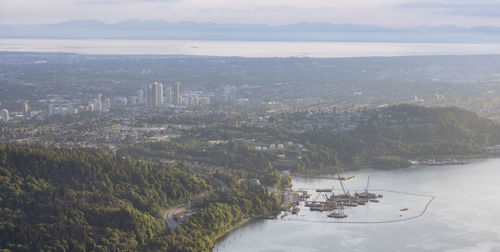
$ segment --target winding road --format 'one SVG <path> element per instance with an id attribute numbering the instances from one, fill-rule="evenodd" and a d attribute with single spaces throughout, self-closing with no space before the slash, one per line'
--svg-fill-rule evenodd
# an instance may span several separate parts
<path id="1" fill-rule="evenodd" d="M 177 221 L 174 219 L 175 213 L 176 213 L 182 210 L 187 210 L 191 205 L 191 203 L 186 203 L 179 205 L 169 210 L 165 213 L 163 217 L 167 224 L 171 232 L 174 232 L 176 228 L 178 225 Z"/>
<path id="2" fill-rule="evenodd" d="M 174 218 L 176 213 L 187 210 L 191 207 L 191 203 L 189 202 L 190 203 L 186 203 L 178 205 L 170 209 L 165 213 L 163 217 L 167 224 L 167 225 L 171 232 L 174 232 L 176 228 L 179 224 L 178 223 Z M 216 178 L 213 178 L 219 185 L 222 191 L 228 189 L 228 185 L 222 181 Z M 200 197 L 205 197 L 206 195 L 202 196 Z"/>
<path id="3" fill-rule="evenodd" d="M 228 185 L 224 182 L 216 178 L 213 178 L 219 185 L 221 189 L 221 190 L 226 191 L 224 190 L 228 189 Z"/>

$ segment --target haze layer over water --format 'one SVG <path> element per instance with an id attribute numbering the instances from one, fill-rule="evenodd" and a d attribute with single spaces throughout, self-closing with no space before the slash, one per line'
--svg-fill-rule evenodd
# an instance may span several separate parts
<path id="1" fill-rule="evenodd" d="M 64 40 L 42 39 L 0 39 L 0 51 L 23 52 L 57 52 L 89 54 L 162 55 L 185 55 L 218 56 L 261 57 L 359 57 L 382 56 L 407 56 L 430 55 L 468 55 L 491 54 L 500 54 L 500 44 L 455 44 L 433 43 L 368 43 L 346 42 L 266 42 L 232 41 L 193 41 L 171 40 Z"/>

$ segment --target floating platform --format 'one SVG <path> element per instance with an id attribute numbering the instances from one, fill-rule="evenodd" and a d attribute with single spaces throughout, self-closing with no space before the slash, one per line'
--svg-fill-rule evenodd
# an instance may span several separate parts
<path id="1" fill-rule="evenodd" d="M 334 190 L 330 189 L 316 189 L 316 192 L 331 192 Z"/>

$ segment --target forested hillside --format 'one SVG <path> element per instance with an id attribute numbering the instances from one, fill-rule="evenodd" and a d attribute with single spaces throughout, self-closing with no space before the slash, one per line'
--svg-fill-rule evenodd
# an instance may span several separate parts
<path id="1" fill-rule="evenodd" d="M 291 170 L 295 169 L 299 172 L 335 172 L 338 167 L 346 168 L 373 165 L 380 167 L 407 167 L 410 159 L 424 159 L 456 157 L 462 157 L 481 152 L 487 147 L 500 143 L 500 123 L 484 118 L 472 112 L 454 107 L 428 107 L 405 104 L 400 104 L 381 108 L 368 110 L 352 130 L 340 132 L 327 127 L 299 132 L 284 124 L 276 123 L 266 127 L 240 127 L 229 124 L 210 128 L 198 128 L 184 132 L 190 136 L 182 137 L 166 142 L 138 144 L 124 147 L 120 152 L 139 158 L 144 158 L 192 160 L 230 168 L 260 179 L 264 184 L 280 186 L 280 177 L 273 162 L 277 160 L 276 152 L 268 152 L 256 151 L 254 145 L 263 145 L 271 143 L 285 143 L 290 141 L 304 144 L 305 148 L 288 148 L 281 153 L 298 165 L 285 168 Z M 208 145 L 206 139 L 225 139 L 228 143 L 213 145 Z M 277 115 L 278 120 L 286 117 L 287 123 L 293 122 L 296 115 Z M 243 141 L 240 139 L 255 139 L 259 144 L 249 141 Z"/>
<path id="2" fill-rule="evenodd" d="M 180 251 L 210 251 L 213 247 L 216 240 L 236 225 L 240 223 L 245 219 L 257 216 L 264 216 L 275 215 L 279 213 L 281 201 L 278 196 L 270 193 L 261 187 L 248 187 L 241 185 L 222 192 L 216 193 L 202 201 L 199 206 L 202 210 L 187 220 L 187 223 L 168 236 L 158 236 L 153 239 L 146 248 L 146 250 L 157 251 L 167 251 L 171 252 Z"/>
<path id="3" fill-rule="evenodd" d="M 19 251 L 126 251 L 139 249 L 158 234 L 166 232 L 166 225 L 161 216 L 163 210 L 179 202 L 189 200 L 190 195 L 211 189 L 206 182 L 176 167 L 134 160 L 125 157 L 115 156 L 102 151 L 67 150 L 34 148 L 8 145 L 0 145 L 0 249 Z"/>
<path id="4" fill-rule="evenodd" d="M 206 146 L 192 137 L 181 137 L 171 141 L 143 144 L 138 144 L 121 149 L 120 152 L 137 158 L 146 158 L 186 160 L 196 161 L 204 163 L 228 168 L 233 171 L 239 171 L 239 177 L 258 178 L 264 185 L 280 187 L 285 186 L 290 186 L 289 182 L 284 181 L 276 169 L 274 169 L 271 162 L 276 156 L 268 153 L 255 152 L 239 141 L 231 141 L 225 144 L 220 144 L 212 146 Z"/>
<path id="5" fill-rule="evenodd" d="M 432 108 L 410 105 L 396 105 L 372 111 L 370 118 L 362 123 L 355 130 L 339 134 L 333 134 L 327 131 L 318 131 L 306 133 L 302 137 L 303 141 L 307 141 L 310 155 L 304 155 L 302 162 L 304 167 L 326 167 L 348 165 L 374 164 L 384 166 L 405 166 L 408 159 L 433 158 L 447 156 L 465 155 L 480 152 L 486 147 L 500 142 L 500 125 L 496 122 L 483 118 L 472 112 L 452 107 L 443 108 L 437 107 Z"/>

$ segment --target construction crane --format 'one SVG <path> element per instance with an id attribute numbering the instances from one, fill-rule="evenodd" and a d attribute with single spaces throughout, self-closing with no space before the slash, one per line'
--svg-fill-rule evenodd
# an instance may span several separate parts
<path id="1" fill-rule="evenodd" d="M 347 191 L 346 193 L 346 190 L 343 184 L 342 179 L 341 179 L 339 174 L 336 175 L 338 175 L 338 179 L 340 183 L 343 193 L 346 194 L 349 192 Z"/>
<path id="2" fill-rule="evenodd" d="M 314 201 L 316 202 L 321 195 L 323 193 L 319 193 L 315 199 Z"/>
<path id="3" fill-rule="evenodd" d="M 370 180 L 370 176 L 368 176 L 367 183 L 365 187 L 365 192 L 369 193 L 368 192 L 369 184 Z"/>

